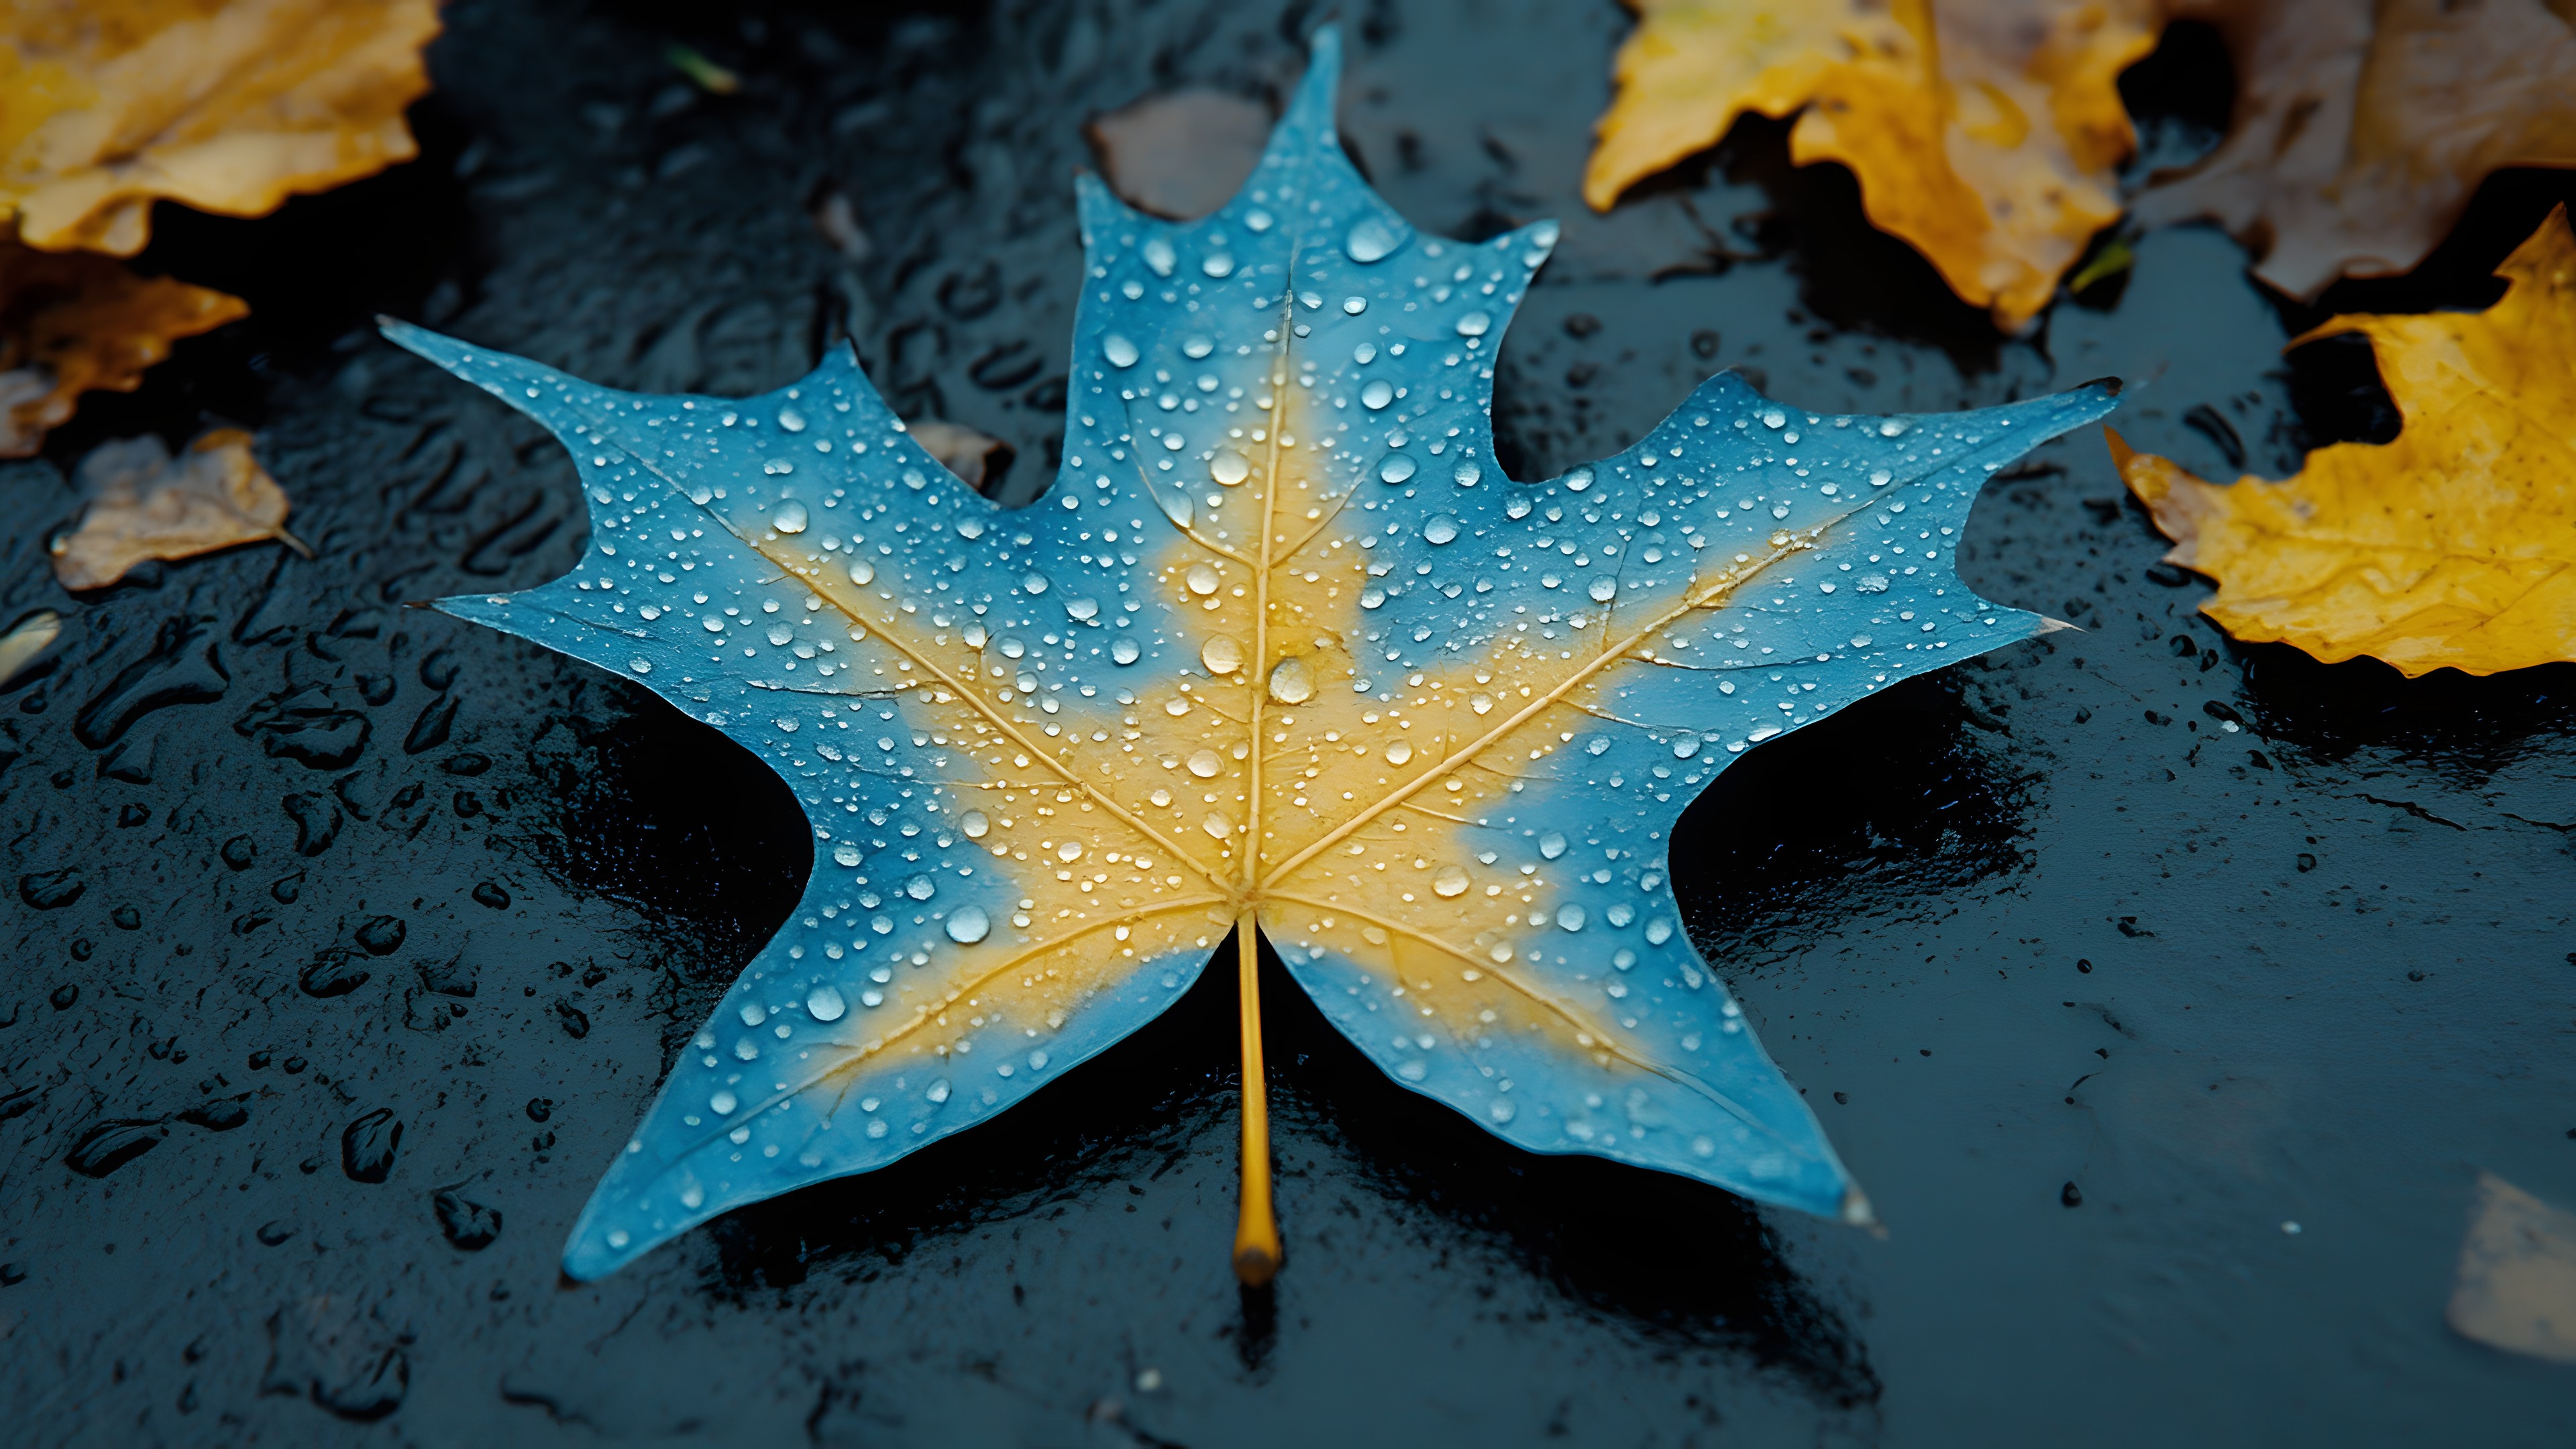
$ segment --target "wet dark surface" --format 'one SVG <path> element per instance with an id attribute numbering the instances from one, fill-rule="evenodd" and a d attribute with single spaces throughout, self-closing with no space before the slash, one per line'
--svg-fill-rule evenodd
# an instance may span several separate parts
<path id="1" fill-rule="evenodd" d="M 1751 755 L 1692 811 L 1674 851 L 1689 921 L 1880 1207 L 1883 1240 L 1601 1162 L 1529 1158 L 1383 1079 L 1276 977 L 1268 999 L 1288 1265 L 1271 1300 L 1233 1284 L 1232 1001 L 1222 972 L 1141 1035 L 996 1124 L 877 1173 L 739 1212 L 599 1285 L 562 1284 L 554 1257 L 579 1205 L 685 1035 L 795 896 L 808 847 L 786 790 L 723 738 L 580 666 L 406 604 L 539 582 L 577 556 L 572 470 L 534 425 L 374 340 L 365 319 L 386 310 L 624 387 L 748 392 L 789 380 L 846 332 L 897 405 L 1003 437 L 1024 495 L 1048 472 L 1078 263 L 1069 180 L 1087 116 L 1182 83 L 1279 95 L 1316 6 L 1029 5 L 847 15 L 779 6 L 723 29 L 698 7 L 456 4 L 417 163 L 255 223 L 162 212 L 147 265 L 246 295 L 252 321 L 189 343 L 134 397 L 92 396 L 40 461 L 0 469 L 0 623 L 41 605 L 69 617 L 56 662 L 0 692 L 0 931 L 0 1439 L 11 1443 L 620 1442 L 964 1444 L 2566 1443 L 2576 1372 L 2465 1343 L 2440 1318 L 2476 1169 L 2576 1204 L 2575 667 L 2419 680 L 2221 638 L 2088 436 L 2053 444 L 1991 486 L 1961 554 L 1980 591 L 2083 626 L 1903 688 Z M 2187 228 L 2139 240 L 2137 266 L 2005 341 L 1861 219 L 1848 175 L 1787 166 L 1783 126 L 1756 123 L 1597 218 L 1574 190 L 1624 16 L 1611 5 L 1384 0 L 1352 6 L 1345 135 L 1386 195 L 1423 226 L 1471 235 L 1554 214 L 1566 235 L 1501 353 L 1501 431 L 1524 476 L 1616 450 L 1722 365 L 1815 410 L 1951 409 L 2118 374 L 2127 436 L 2207 474 L 2288 473 L 2312 443 L 2394 430 L 2366 352 L 2279 347 L 2323 314 L 2259 294 L 2223 235 Z M 252 424 L 318 561 L 263 547 L 161 568 L 79 601 L 52 585 L 42 545 L 75 510 L 65 468 L 104 437 Z M 2489 268 L 2571 183 L 2500 177 L 2424 276 L 2339 289 L 2327 307 L 2483 306 Z M 2207 141 L 2212 46 L 2188 37 L 2131 83 L 2160 165 Z M 675 36 L 745 75 L 738 96 L 698 94 L 661 58 Z M 870 234 L 867 256 L 834 247 L 806 208 L 837 191 Z"/>

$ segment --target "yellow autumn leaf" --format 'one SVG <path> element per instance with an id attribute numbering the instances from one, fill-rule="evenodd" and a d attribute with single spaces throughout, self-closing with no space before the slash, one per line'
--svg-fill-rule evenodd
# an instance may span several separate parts
<path id="1" fill-rule="evenodd" d="M 2413 269 L 2452 228 L 2481 180 L 2498 169 L 2516 166 L 2576 166 L 2576 7 L 2563 0 L 2162 0 L 2168 18 L 2209 21 L 2227 43 L 2239 81 L 2228 135 L 2215 151 L 2177 176 L 2162 177 L 2136 200 L 2137 218 L 2146 226 L 2215 217 L 2255 254 L 2257 276 L 2288 295 L 2311 299 L 2341 276 L 2389 276 Z"/>
<path id="2" fill-rule="evenodd" d="M 246 304 L 228 294 L 163 278 L 139 278 L 121 262 L 92 255 L 47 253 L 0 239 L 0 458 L 34 455 L 48 431 L 72 417 L 79 394 L 89 390 L 134 391 L 146 369 L 166 357 L 174 340 L 207 331 L 247 314 Z"/>
<path id="3" fill-rule="evenodd" d="M 312 551 L 283 528 L 290 504 L 283 490 L 259 465 L 251 452 L 252 435 L 236 428 L 205 432 L 174 460 L 159 438 L 151 435 L 104 444 L 82 460 L 78 479 L 89 501 L 77 528 L 52 546 L 54 572 L 67 589 L 106 587 L 146 560 L 178 560 L 250 542 L 275 538 L 309 557 Z"/>
<path id="4" fill-rule="evenodd" d="M 201 210 L 237 216 L 264 215 L 293 193 L 323 190 L 408 159 L 417 152 L 403 110 L 429 88 L 420 50 L 440 29 L 435 0 L 0 0 L 0 219 L 14 212 L 22 240 L 46 250 L 86 249 L 130 256 L 145 246 L 152 201 L 168 197 Z"/>
<path id="5" fill-rule="evenodd" d="M 2201 608 L 2240 639 L 2287 642 L 2327 662 L 2371 654 L 2413 677 L 2447 665 L 2477 675 L 2576 657 L 2576 244 L 2563 205 L 2498 270 L 2512 285 L 2486 313 L 2337 316 L 2296 341 L 2351 332 L 2367 335 L 2404 421 L 2400 436 L 2386 445 L 2343 443 L 2314 451 L 2301 475 L 2281 483 L 2248 477 L 2229 487 L 2212 486 L 2161 457 L 2133 452 L 2113 433 L 2112 452 L 2125 480 L 2176 544 L 2166 559 L 2215 578 L 2221 587 Z"/>
<path id="6" fill-rule="evenodd" d="M 2121 211 L 2109 174 L 2133 149 L 2134 133 L 2115 87 L 2120 71 L 2152 50 L 2162 19 L 2154 0 L 1627 0 L 1642 18 L 1616 62 L 1618 95 L 1597 126 L 1598 144 L 1584 179 L 1586 200 L 1605 211 L 1628 186 L 1717 141 L 1744 111 L 1779 117 L 1804 109 L 1790 138 L 1795 162 L 1839 161 L 1857 174 L 1869 220 L 1919 249 L 1963 300 L 1991 309 L 1999 327 L 2017 331 L 2052 298 L 2060 275 Z"/>

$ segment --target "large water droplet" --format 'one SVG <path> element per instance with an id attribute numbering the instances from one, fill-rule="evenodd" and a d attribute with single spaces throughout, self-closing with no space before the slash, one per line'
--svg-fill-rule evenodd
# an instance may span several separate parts
<path id="1" fill-rule="evenodd" d="M 983 811 L 970 809 L 964 812 L 959 818 L 959 825 L 964 834 L 970 839 L 980 839 L 988 833 L 990 826 L 989 818 Z"/>
<path id="2" fill-rule="evenodd" d="M 1588 596 L 1597 602 L 1607 602 L 1614 598 L 1618 588 L 1616 580 L 1609 576 L 1601 576 L 1592 580 L 1587 589 Z"/>
<path id="3" fill-rule="evenodd" d="M 1456 330 L 1461 336 L 1476 337 L 1484 335 L 1491 328 L 1491 318 L 1486 312 L 1479 310 L 1470 312 L 1459 318 L 1456 324 Z"/>
<path id="4" fill-rule="evenodd" d="M 806 1004 L 807 1014 L 816 1022 L 827 1023 L 837 1020 L 845 1014 L 847 1009 L 846 1000 L 838 989 L 827 983 L 814 986 L 807 997 Z"/>
<path id="5" fill-rule="evenodd" d="M 1443 866 L 1435 876 L 1433 882 L 1434 893 L 1442 898 L 1454 898 L 1465 893 L 1469 888 L 1470 880 L 1464 869 L 1456 865 Z"/>
<path id="6" fill-rule="evenodd" d="M 1139 360 L 1140 354 L 1135 344 L 1123 336 L 1115 333 L 1106 336 L 1102 343 L 1102 355 L 1115 367 L 1123 369 L 1132 366 Z"/>
<path id="7" fill-rule="evenodd" d="M 873 581 L 875 570 L 873 564 L 866 559 L 858 559 L 851 562 L 848 568 L 849 577 L 854 584 L 865 585 Z"/>
<path id="8" fill-rule="evenodd" d="M 1187 767 L 1194 776 L 1204 779 L 1215 777 L 1222 769 L 1221 757 L 1212 749 L 1202 749 L 1193 753 L 1187 760 Z"/>
<path id="9" fill-rule="evenodd" d="M 1567 848 L 1567 839 L 1561 832 L 1549 831 L 1540 836 L 1539 847 L 1543 858 L 1553 860 L 1562 856 Z"/>
<path id="10" fill-rule="evenodd" d="M 1413 755 L 1413 747 L 1406 741 L 1398 740 L 1386 748 L 1385 757 L 1389 763 L 1400 766 L 1410 761 Z"/>
<path id="11" fill-rule="evenodd" d="M 711 1110 L 718 1115 L 728 1115 L 734 1111 L 740 1103 L 732 1091 L 720 1088 L 711 1095 L 709 1103 Z"/>
<path id="12" fill-rule="evenodd" d="M 1459 536 L 1460 529 L 1456 519 L 1446 515 L 1440 515 L 1430 519 L 1423 527 L 1423 538 L 1433 545 L 1444 545 L 1453 541 Z"/>
<path id="13" fill-rule="evenodd" d="M 1345 298 L 1342 304 L 1342 309 L 1346 314 L 1355 316 L 1364 313 L 1367 307 L 1367 302 L 1364 297 L 1357 295 L 1350 295 Z"/>
<path id="14" fill-rule="evenodd" d="M 1402 243 L 1401 233 L 1379 218 L 1369 217 L 1357 222 L 1346 235 L 1344 250 L 1351 260 L 1364 265 L 1380 261 L 1397 249 Z"/>
<path id="15" fill-rule="evenodd" d="M 1020 584 L 1024 591 L 1033 596 L 1045 594 L 1049 587 L 1049 580 L 1041 573 L 1033 571 L 1024 576 Z"/>
<path id="16" fill-rule="evenodd" d="M 1455 464 L 1452 472 L 1453 480 L 1459 487 L 1472 487 L 1481 479 L 1481 471 L 1476 463 L 1462 459 Z"/>
<path id="17" fill-rule="evenodd" d="M 846 868 L 855 868 L 860 864 L 863 856 L 858 846 L 846 842 L 836 846 L 833 851 L 833 858 L 836 864 Z"/>
<path id="18" fill-rule="evenodd" d="M 935 1104 L 944 1104 L 951 1096 L 951 1085 L 944 1077 L 934 1081 L 925 1092 L 926 1099 Z"/>
<path id="19" fill-rule="evenodd" d="M 1570 932 L 1580 932 L 1586 921 L 1586 913 L 1580 905 L 1567 904 L 1560 907 L 1555 916 L 1556 924 L 1563 930 Z"/>
<path id="20" fill-rule="evenodd" d="M 1228 635 L 1213 635 L 1203 643 L 1201 654 L 1202 662 L 1212 675 L 1221 676 L 1231 674 L 1242 667 L 1243 653 L 1240 644 Z"/>
<path id="21" fill-rule="evenodd" d="M 1382 462 L 1379 469 L 1379 475 L 1382 481 L 1389 484 L 1400 484 L 1415 476 L 1417 465 L 1414 459 L 1403 453 L 1391 453 Z"/>
<path id="22" fill-rule="evenodd" d="M 1210 252 L 1202 261 L 1202 270 L 1208 277 L 1221 279 L 1230 275 L 1236 266 L 1231 254 L 1221 251 Z"/>
<path id="23" fill-rule="evenodd" d="M 1364 406 L 1372 410 L 1384 409 L 1393 399 L 1394 393 L 1393 385 L 1384 378 L 1371 380 L 1363 386 L 1360 396 Z"/>
<path id="24" fill-rule="evenodd" d="M 1213 838 L 1223 839 L 1230 835 L 1234 828 L 1233 822 L 1223 814 L 1211 812 L 1203 820 L 1202 829 Z"/>
<path id="25" fill-rule="evenodd" d="M 1192 594 L 1204 597 L 1216 593 L 1220 583 L 1220 576 L 1212 565 L 1205 562 L 1192 563 L 1185 576 L 1186 585 Z"/>
<path id="26" fill-rule="evenodd" d="M 1240 452 L 1230 448 L 1220 448 L 1213 454 L 1209 465 L 1210 477 L 1221 485 L 1229 487 L 1240 485 L 1249 477 L 1250 463 Z"/>
<path id="27" fill-rule="evenodd" d="M 1182 347 L 1185 356 L 1193 360 L 1202 359 L 1210 355 L 1214 347 L 1213 341 L 1205 336 L 1192 335 L 1185 340 Z"/>
<path id="28" fill-rule="evenodd" d="M 781 409 L 777 415 L 777 422 L 780 428 L 789 433 L 800 433 L 806 429 L 807 422 L 803 415 L 793 407 L 786 407 Z"/>
<path id="29" fill-rule="evenodd" d="M 921 901 L 930 899 L 935 894 L 936 883 L 928 874 L 912 876 L 904 886 L 904 893 L 913 900 Z"/>
<path id="30" fill-rule="evenodd" d="M 787 500 L 780 504 L 773 515 L 772 526 L 781 534 L 801 534 L 809 527 L 810 515 L 805 505 L 795 500 Z"/>
<path id="31" fill-rule="evenodd" d="M 985 939 L 991 930 L 988 914 L 979 907 L 969 905 L 952 910 L 946 922 L 945 929 L 950 939 L 961 944 L 975 944 Z"/>
<path id="32" fill-rule="evenodd" d="M 1273 668 L 1268 681 L 1268 690 L 1272 699 L 1285 704 L 1300 704 L 1313 696 L 1314 682 L 1312 673 L 1303 658 L 1291 657 L 1282 660 Z"/>
<path id="33" fill-rule="evenodd" d="M 757 1027 L 766 1020 L 767 1014 L 765 1007 L 758 1002 L 748 1002 L 739 1009 L 739 1017 L 745 1027 Z"/>
<path id="34" fill-rule="evenodd" d="M 1141 649 L 1132 639 L 1121 638 L 1112 643 L 1111 654 L 1114 662 L 1119 665 L 1133 665 L 1141 656 Z"/>
<path id="35" fill-rule="evenodd" d="M 1176 265 L 1175 251 L 1168 240 L 1157 237 L 1148 240 L 1141 249 L 1144 261 L 1157 276 L 1166 277 L 1171 275 Z"/>
<path id="36" fill-rule="evenodd" d="M 1187 492 L 1179 489 L 1158 489 L 1155 494 L 1156 500 L 1168 517 L 1179 527 L 1187 529 L 1193 525 L 1195 511 L 1193 501 Z"/>

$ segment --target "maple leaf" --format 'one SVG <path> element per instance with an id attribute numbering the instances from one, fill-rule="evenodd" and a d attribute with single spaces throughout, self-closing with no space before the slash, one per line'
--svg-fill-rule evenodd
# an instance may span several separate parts
<path id="1" fill-rule="evenodd" d="M 165 278 L 142 279 L 113 259 L 77 253 L 50 254 L 0 239 L 0 457 L 32 456 L 49 430 L 70 419 L 80 393 L 90 390 L 134 391 L 146 369 L 166 357 L 174 340 L 213 329 L 247 314 L 247 304 L 227 294 Z"/>
<path id="2" fill-rule="evenodd" d="M 431 0 L 0 0 L 0 219 L 14 212 L 20 238 L 44 250 L 84 249 L 132 256 L 148 241 L 149 206 L 160 197 L 229 216 L 265 215 L 292 193 L 322 190 L 378 171 L 417 153 L 402 114 L 429 86 L 420 51 L 441 28 Z"/>
<path id="3" fill-rule="evenodd" d="M 2141 225 L 2215 217 L 2257 256 L 2256 275 L 2288 295 L 2310 300 L 2339 277 L 2399 274 L 2415 268 L 2457 221 L 2478 183 L 2500 167 L 2576 165 L 2576 9 L 2542 0 L 2492 0 L 2468 6 L 2453 0 L 2164 0 L 2168 15 L 2211 22 L 2228 46 L 2238 83 L 2229 132 L 2214 152 L 2178 175 L 2160 178 L 2135 201 Z"/>
<path id="4" fill-rule="evenodd" d="M 1336 145 L 1331 118 L 1339 45 L 1330 30 L 1243 192 L 1204 221 L 1174 225 L 1130 209 L 1089 177 L 1078 188 L 1086 255 L 1062 473 L 1028 509 L 1004 511 L 936 468 L 842 349 L 796 385 L 746 401 L 628 394 L 394 322 L 391 337 L 553 428 L 578 462 L 594 531 L 574 575 L 523 593 L 448 599 L 438 606 L 613 670 L 746 744 L 791 783 L 816 839 L 805 895 L 692 1041 L 571 1233 L 565 1270 L 589 1279 L 734 1206 L 887 1163 L 1000 1112 L 1166 1010 L 1232 931 L 1245 1015 L 1245 1204 L 1236 1268 L 1256 1281 L 1279 1259 L 1268 1207 L 1254 930 L 1336 1027 L 1392 1077 L 1529 1151 L 1591 1154 L 1686 1175 L 1767 1202 L 1866 1221 L 1866 1201 L 1679 924 L 1665 860 L 1672 825 L 1701 787 L 1746 750 L 1911 676 L 2042 632 L 2046 620 L 1979 600 L 1953 571 L 1954 540 L 1986 476 L 2033 445 L 2113 406 L 2105 386 L 1954 416 L 1870 418 L 1802 413 L 1721 375 L 1630 451 L 1539 484 L 1510 483 L 1494 461 L 1489 419 L 1494 346 L 1558 233 L 1543 222 L 1473 245 L 1420 236 L 1369 189 Z"/>
<path id="5" fill-rule="evenodd" d="M 282 488 L 256 463 L 250 433 L 223 427 L 201 434 L 175 460 L 159 437 L 151 435 L 104 444 L 83 457 L 77 478 L 89 500 L 77 528 L 51 544 L 53 568 L 65 588 L 83 591 L 112 584 L 145 560 L 180 560 L 256 541 L 278 540 L 311 558 L 311 550 L 283 527 L 290 505 Z"/>
<path id="6" fill-rule="evenodd" d="M 2286 642 L 2330 663 L 2367 653 L 2414 677 L 2445 666 L 2480 674 L 2576 657 L 2576 242 L 2562 205 L 2498 269 L 2511 285 L 2503 298 L 2483 314 L 2338 315 L 2292 343 L 2356 331 L 2371 339 L 2382 376 L 2403 417 L 2400 434 L 2388 444 L 2339 443 L 2313 451 L 2300 475 L 2279 483 L 2248 476 L 2230 487 L 2211 485 L 2158 456 L 2135 453 L 2111 433 L 2113 455 L 2126 481 L 2176 545 L 2166 560 L 2208 575 L 2221 585 L 2201 609 L 2239 639 Z"/>
<path id="7" fill-rule="evenodd" d="M 1793 161 L 1839 161 L 1855 172 L 1870 221 L 1920 250 L 1962 300 L 1990 309 L 1999 327 L 2016 332 L 2053 298 L 2059 276 L 2121 211 L 2110 173 L 2134 149 L 2134 133 L 2115 86 L 2120 71 L 2152 50 L 2161 23 L 2153 0 L 2068 5 L 2047 0 L 1627 0 L 1642 19 L 1616 59 L 1618 95 L 1597 126 L 1598 144 L 1584 178 L 1586 200 L 1603 211 L 1630 185 L 1717 141 L 1746 110 L 1777 118 L 1802 111 L 1790 137 Z"/>

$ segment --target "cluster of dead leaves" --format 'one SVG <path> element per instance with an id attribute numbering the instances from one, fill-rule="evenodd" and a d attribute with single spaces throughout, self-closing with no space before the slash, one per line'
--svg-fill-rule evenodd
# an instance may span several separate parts
<path id="1" fill-rule="evenodd" d="M 2502 166 L 2576 166 L 2576 12 L 2561 0 L 1871 0 L 1629 0 L 1642 22 L 1617 57 L 1618 98 L 1599 124 L 1586 198 L 1603 209 L 1633 183 L 1715 142 L 1742 112 L 1800 116 L 1790 139 L 1796 161 L 1838 160 L 1856 173 L 1871 221 L 1921 250 L 1959 295 L 2017 331 L 2050 301 L 2065 270 L 2122 210 L 2113 173 L 2136 143 L 2116 82 L 2175 19 L 2208 22 L 2227 43 L 2239 82 L 2230 132 L 2213 153 L 2177 175 L 2157 177 L 2136 203 L 2143 224 L 2216 217 L 2248 246 L 2266 283 L 2307 300 L 2337 278 L 2409 271 L 2455 222 L 2479 181 Z"/>
<path id="2" fill-rule="evenodd" d="M 436 0 L 0 0 L 0 456 L 30 456 L 89 389 L 132 390 L 175 341 L 246 315 L 240 299 L 168 278 L 140 278 L 117 260 L 145 247 L 153 203 L 166 199 L 227 216 L 262 216 L 294 194 L 329 189 L 415 155 L 403 111 L 429 88 L 421 50 L 439 30 Z M 130 497 L 95 496 L 79 530 L 57 554 L 57 570 L 72 588 L 104 585 L 143 557 L 174 558 L 282 533 L 285 498 L 250 459 L 248 435 L 222 432 L 200 439 L 184 461 L 143 482 L 120 453 L 114 472 Z"/>

